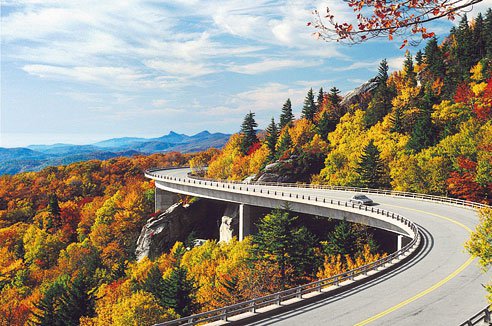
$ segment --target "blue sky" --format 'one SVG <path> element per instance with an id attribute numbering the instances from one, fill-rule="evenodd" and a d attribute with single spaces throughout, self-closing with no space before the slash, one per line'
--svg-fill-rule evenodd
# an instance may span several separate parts
<path id="1" fill-rule="evenodd" d="M 400 68 L 404 52 L 398 48 L 401 43 L 380 40 L 354 46 L 348 46 L 320 41 L 311 36 L 314 30 L 305 24 L 312 19 L 311 10 L 328 6 L 342 19 L 352 17 L 350 10 L 340 1 L 210 0 L 152 1 L 1 0 L 1 100 L 0 147 L 12 147 L 43 143 L 88 143 L 113 137 L 130 136 L 152 137 L 167 134 L 170 130 L 191 135 L 204 130 L 232 133 L 238 131 L 245 113 L 254 111 L 260 128 L 265 128 L 272 116 L 277 119 L 283 103 L 290 97 L 298 117 L 306 91 L 311 87 L 328 89 L 334 86 L 346 92 L 375 75 L 379 61 L 386 57 L 392 69 Z M 444 35 L 451 24 L 442 22 L 435 26 L 435 31 Z M 486 0 L 476 11 L 490 7 L 492 0 Z"/>

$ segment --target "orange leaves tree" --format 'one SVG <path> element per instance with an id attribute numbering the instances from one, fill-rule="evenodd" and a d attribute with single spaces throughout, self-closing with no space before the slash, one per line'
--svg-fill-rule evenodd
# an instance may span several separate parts
<path id="1" fill-rule="evenodd" d="M 309 22 L 308 26 L 312 25 L 316 30 L 315 35 L 324 40 L 333 40 L 346 43 L 360 43 L 376 37 L 388 37 L 391 41 L 394 36 L 410 33 L 424 39 L 434 37 L 434 33 L 427 30 L 425 24 L 441 18 L 452 20 L 466 9 L 482 1 L 483 0 L 398 0 L 394 1 L 376 0 L 343 0 L 354 12 L 357 22 L 338 22 L 329 7 L 324 14 L 315 9 L 313 22 Z M 402 49 L 409 42 L 406 38 L 402 43 Z"/>

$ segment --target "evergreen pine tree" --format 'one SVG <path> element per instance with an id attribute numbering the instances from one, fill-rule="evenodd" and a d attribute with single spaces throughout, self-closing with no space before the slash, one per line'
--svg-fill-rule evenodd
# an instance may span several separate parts
<path id="1" fill-rule="evenodd" d="M 174 309 L 180 316 L 187 316 L 195 312 L 198 309 L 195 297 L 196 295 L 196 289 L 193 282 L 188 278 L 186 269 L 178 266 L 174 268 L 168 277 L 164 281 L 164 292 L 161 296 L 161 302 L 164 303 L 166 307 Z"/>
<path id="2" fill-rule="evenodd" d="M 328 99 L 332 107 L 332 111 L 334 115 L 337 119 L 338 120 L 346 113 L 344 109 L 340 104 L 341 103 L 341 99 L 339 95 L 340 94 L 340 90 L 336 87 L 332 87 L 328 95 Z"/>
<path id="3" fill-rule="evenodd" d="M 269 160 L 271 160 L 275 158 L 276 154 L 276 145 L 278 140 L 279 134 L 276 123 L 275 124 L 274 118 L 272 118 L 270 123 L 266 130 L 266 134 L 265 141 L 270 152 L 269 157 L 268 155 Z"/>
<path id="4" fill-rule="evenodd" d="M 388 114 L 391 109 L 392 105 L 392 100 L 394 96 L 394 91 L 387 86 L 388 74 L 388 64 L 385 58 L 380 64 L 378 76 L 376 78 L 378 85 L 370 102 L 366 111 L 364 118 L 365 123 L 368 128 L 374 125 L 379 121 L 380 121 Z"/>
<path id="5" fill-rule="evenodd" d="M 437 39 L 434 37 L 428 41 L 424 50 L 424 54 L 425 62 L 427 65 L 427 69 L 433 74 L 435 78 L 441 77 L 441 78 L 445 76 L 445 66 L 443 57 L 441 51 L 438 46 Z"/>
<path id="6" fill-rule="evenodd" d="M 320 112 L 322 109 L 324 98 L 324 92 L 322 86 L 319 91 L 316 103 L 317 107 L 317 111 Z"/>
<path id="7" fill-rule="evenodd" d="M 486 44 L 484 32 L 484 22 L 483 17 L 480 12 L 475 20 L 474 27 L 472 31 L 473 45 L 473 62 L 477 62 L 481 60 L 485 56 L 486 52 Z"/>
<path id="8" fill-rule="evenodd" d="M 241 150 L 243 154 L 247 154 L 250 147 L 254 144 L 258 142 L 258 139 L 256 135 L 256 131 L 254 128 L 258 126 L 254 118 L 255 113 L 249 112 L 245 117 L 243 123 L 241 127 L 242 141 L 241 146 Z"/>
<path id="9" fill-rule="evenodd" d="M 408 148 L 416 152 L 418 152 L 425 148 L 432 146 L 434 143 L 434 127 L 432 123 L 431 115 L 432 105 L 432 96 L 428 90 L 424 96 L 424 103 L 422 104 L 423 108 L 420 110 L 420 114 L 413 128 L 411 133 L 411 137 L 407 145 Z"/>
<path id="10" fill-rule="evenodd" d="M 403 69 L 405 73 L 405 80 L 410 83 L 411 86 L 415 86 L 417 85 L 416 76 L 414 69 L 413 61 L 411 53 L 407 50 L 405 54 L 404 67 Z"/>
<path id="11" fill-rule="evenodd" d="M 392 124 L 391 130 L 389 131 L 394 132 L 403 133 L 402 116 L 402 112 L 401 108 L 396 108 L 395 111 L 390 118 L 390 120 Z"/>
<path id="12" fill-rule="evenodd" d="M 163 278 L 163 276 L 160 270 L 155 263 L 150 269 L 145 280 L 141 286 L 139 287 L 140 289 L 153 294 L 158 301 L 160 306 L 167 308 L 171 307 L 174 303 L 174 300 L 167 295 L 166 291 L 168 290 L 167 285 Z"/>
<path id="13" fill-rule="evenodd" d="M 276 158 L 278 159 L 282 156 L 283 156 L 285 152 L 290 150 L 292 147 L 292 140 L 290 134 L 286 129 L 282 135 L 281 135 L 279 144 L 276 151 Z"/>
<path id="14" fill-rule="evenodd" d="M 374 144 L 374 140 L 371 139 L 368 145 L 364 149 L 361 159 L 358 166 L 356 170 L 360 176 L 361 186 L 369 188 L 381 188 L 386 186 L 384 169 L 384 165 L 380 157 L 380 152 Z"/>
<path id="15" fill-rule="evenodd" d="M 61 296 L 60 305 L 58 309 L 60 318 L 64 323 L 64 325 L 71 326 L 76 326 L 80 325 L 80 317 L 93 317 L 95 314 L 95 297 L 91 289 L 89 280 L 84 280 L 82 276 L 78 276 L 73 282 L 68 282 L 66 290 Z"/>
<path id="16" fill-rule="evenodd" d="M 421 65 L 423 62 L 423 54 L 421 50 L 420 50 L 416 53 L 415 60 L 418 65 Z"/>
<path id="17" fill-rule="evenodd" d="M 379 67 L 378 68 L 378 74 L 376 78 L 376 79 L 378 83 L 378 87 L 381 86 L 386 86 L 387 82 L 389 76 L 388 75 L 389 67 L 386 59 L 383 59 L 380 63 Z"/>
<path id="18" fill-rule="evenodd" d="M 304 101 L 304 105 L 302 111 L 302 117 L 312 122 L 314 119 L 317 109 L 314 99 L 314 96 L 312 88 L 308 91 L 308 92 Z"/>
<path id="19" fill-rule="evenodd" d="M 314 266 L 314 251 L 315 237 L 304 227 L 296 227 L 295 224 L 297 217 L 293 217 L 285 210 L 276 209 L 262 219 L 257 226 L 259 232 L 252 237 L 253 245 L 253 256 L 256 259 L 269 260 L 277 266 L 279 271 L 282 283 L 281 286 L 284 290 L 287 284 L 292 284 L 307 272 L 312 274 Z M 294 273 L 286 273 L 288 268 L 294 269 Z"/>
<path id="20" fill-rule="evenodd" d="M 455 74 L 453 74 L 455 84 L 458 84 L 462 81 L 467 79 L 469 75 L 469 69 L 473 66 L 474 62 L 473 61 L 474 55 L 472 31 L 471 30 L 468 21 L 466 13 L 462 18 L 455 33 L 456 41 L 456 46 L 452 50 L 454 56 L 458 62 L 453 64 L 454 68 L 456 69 Z"/>
<path id="21" fill-rule="evenodd" d="M 48 221 L 48 225 L 46 225 L 46 228 L 49 229 L 53 228 L 57 229 L 61 227 L 60 213 L 60 209 L 57 195 L 52 193 L 49 197 L 48 210 L 50 213 L 50 218 Z"/>
<path id="22" fill-rule="evenodd" d="M 337 224 L 332 232 L 329 233 L 326 242 L 323 246 L 323 250 L 326 255 L 339 255 L 343 256 L 348 255 L 354 257 L 357 251 L 357 235 L 354 231 L 351 226 L 347 221 L 343 220 L 338 223 Z"/>
<path id="23" fill-rule="evenodd" d="M 485 42 L 485 51 L 488 58 L 492 59 L 492 9 L 490 8 L 489 8 L 486 13 L 485 19 L 484 22 L 484 28 L 483 35 Z"/>
<path id="24" fill-rule="evenodd" d="M 282 112 L 280 116 L 280 124 L 279 126 L 281 130 L 287 125 L 290 125 L 292 122 L 294 117 L 292 111 L 292 107 L 291 103 L 290 98 L 288 98 L 282 108 Z"/>
<path id="25" fill-rule="evenodd" d="M 60 209 L 57 195 L 55 194 L 53 194 L 49 196 L 49 198 L 48 211 L 54 216 L 59 216 L 60 214 Z"/>
<path id="26" fill-rule="evenodd" d="M 59 307 L 61 303 L 61 298 L 65 291 L 66 282 L 62 279 L 57 279 L 46 289 L 41 298 L 39 302 L 35 306 L 35 310 L 31 311 L 32 316 L 29 322 L 31 325 L 48 326 L 64 326 L 65 324 L 59 313 Z"/>
<path id="27" fill-rule="evenodd" d="M 316 132 L 320 135 L 323 140 L 327 140 L 327 137 L 329 133 L 335 130 L 338 120 L 331 117 L 331 115 L 326 111 L 325 110 L 322 114 L 320 119 L 316 127 Z"/>

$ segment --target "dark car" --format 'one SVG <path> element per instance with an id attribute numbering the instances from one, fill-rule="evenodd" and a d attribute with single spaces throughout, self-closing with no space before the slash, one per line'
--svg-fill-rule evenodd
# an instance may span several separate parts
<path id="1" fill-rule="evenodd" d="M 357 194 L 350 198 L 349 202 L 352 203 L 360 205 L 371 205 L 373 204 L 373 200 L 372 200 L 366 196 L 361 194 Z"/>

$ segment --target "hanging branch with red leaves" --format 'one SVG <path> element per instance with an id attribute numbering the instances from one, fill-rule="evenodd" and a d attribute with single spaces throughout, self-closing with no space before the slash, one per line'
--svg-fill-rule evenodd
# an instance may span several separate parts
<path id="1" fill-rule="evenodd" d="M 315 36 L 326 41 L 335 41 L 351 44 L 361 43 L 370 39 L 378 37 L 388 37 L 391 41 L 396 36 L 407 35 L 407 34 L 419 36 L 419 40 L 434 37 L 434 33 L 428 31 L 424 25 L 431 21 L 443 18 L 453 20 L 467 9 L 484 0 L 399 0 L 395 1 L 377 0 L 342 0 L 352 8 L 358 21 L 357 25 L 347 22 L 338 22 L 328 7 L 325 16 L 317 10 L 313 12 L 314 20 L 306 25 L 316 28 Z M 401 48 L 405 47 L 410 41 L 405 38 L 402 42 Z M 409 43 L 418 42 L 414 40 Z"/>

